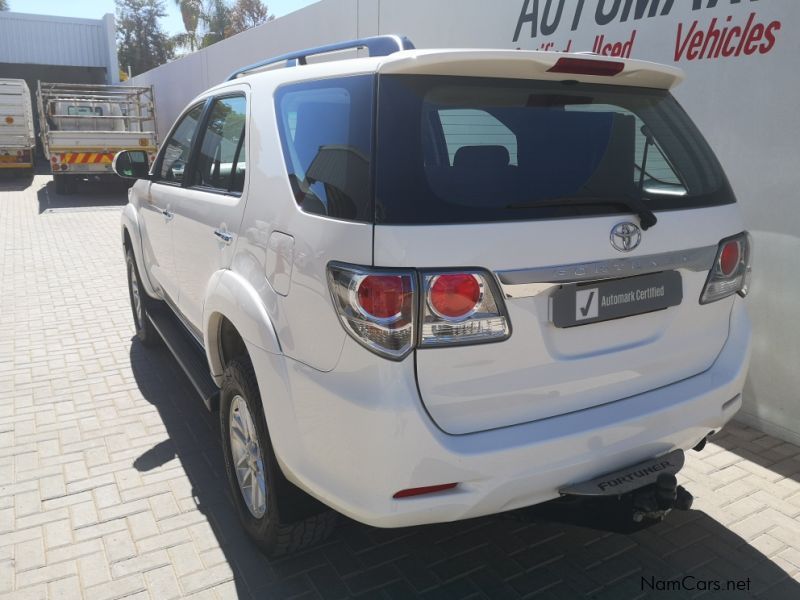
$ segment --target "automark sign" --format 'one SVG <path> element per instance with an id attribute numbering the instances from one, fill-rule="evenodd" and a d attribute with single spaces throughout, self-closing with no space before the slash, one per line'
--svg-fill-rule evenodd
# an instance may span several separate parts
<path id="1" fill-rule="evenodd" d="M 580 50 L 571 36 L 560 45 L 547 37 L 579 30 L 585 24 L 597 31 L 590 50 L 601 55 L 632 57 L 640 33 L 635 26 L 625 36 L 608 39 L 606 33 L 597 29 L 613 24 L 631 23 L 671 16 L 676 6 L 675 0 L 579 0 L 568 2 L 564 0 L 523 0 L 513 37 L 515 43 L 526 34 L 532 39 L 541 40 L 536 49 L 569 51 Z M 673 34 L 675 42 L 673 58 L 675 62 L 720 59 L 769 53 L 775 47 L 782 24 L 779 20 L 760 19 L 757 10 L 759 0 L 749 0 L 754 7 L 751 13 L 737 17 L 723 12 L 731 4 L 740 5 L 748 0 L 690 0 L 679 5 L 688 18 L 676 22 L 674 17 L 664 22 L 676 27 Z"/>

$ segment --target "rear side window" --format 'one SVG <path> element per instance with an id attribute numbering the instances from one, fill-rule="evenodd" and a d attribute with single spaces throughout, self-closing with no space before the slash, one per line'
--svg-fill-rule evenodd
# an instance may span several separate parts
<path id="1" fill-rule="evenodd" d="M 304 211 L 340 219 L 368 222 L 372 220 L 371 183 L 371 165 L 374 75 L 324 80 L 280 87 L 276 95 L 276 110 L 283 152 L 290 183 L 295 200 Z"/>
<path id="2" fill-rule="evenodd" d="M 216 99 L 211 107 L 194 170 L 193 185 L 211 188 L 222 191 L 242 192 L 246 169 L 245 134 L 246 108 L 246 100 L 244 96 L 236 96 Z"/>
<path id="3" fill-rule="evenodd" d="M 614 213 L 626 210 L 613 202 L 621 197 L 639 196 L 654 210 L 700 207 L 734 202 L 734 197 L 719 164 L 708 145 L 668 91 L 589 84 L 458 77 L 385 75 L 379 78 L 375 180 L 375 223 L 419 224 L 525 220 Z"/>

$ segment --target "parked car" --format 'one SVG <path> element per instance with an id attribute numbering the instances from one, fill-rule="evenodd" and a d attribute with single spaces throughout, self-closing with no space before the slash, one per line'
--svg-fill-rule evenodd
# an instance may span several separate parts
<path id="1" fill-rule="evenodd" d="M 246 68 L 194 99 L 179 117 L 149 171 L 144 152 L 121 152 L 114 161 L 118 175 L 138 178 L 122 215 L 122 233 L 134 321 L 142 344 L 166 341 L 209 408 L 218 409 L 229 482 L 244 529 L 271 555 L 290 551 L 327 535 L 334 510 L 375 527 L 397 527 L 470 518 L 544 502 L 565 495 L 633 495 L 632 519 L 661 519 L 671 508 L 687 508 L 692 497 L 674 482 L 688 448 L 699 448 L 738 411 L 750 352 L 750 326 L 743 301 L 750 276 L 750 245 L 733 192 L 713 152 L 668 90 L 682 79 L 680 70 L 650 63 L 577 54 L 500 50 L 416 50 L 404 37 L 384 36 L 284 55 Z M 371 56 L 307 64 L 308 56 L 364 46 Z"/>
<path id="2" fill-rule="evenodd" d="M 142 150 L 150 161 L 154 157 L 157 147 L 153 93 L 151 87 L 116 85 L 51 83 L 39 81 L 37 95 L 41 140 L 44 153 L 50 164 L 56 191 L 61 194 L 73 193 L 79 180 L 115 179 L 111 162 L 118 151 L 128 149 Z"/>
<path id="3" fill-rule="evenodd" d="M 21 79 L 0 78 L 0 169 L 5 170 L 9 169 L 19 173 L 23 172 L 32 173 L 34 168 L 34 161 L 35 139 L 30 91 L 25 81 Z"/>

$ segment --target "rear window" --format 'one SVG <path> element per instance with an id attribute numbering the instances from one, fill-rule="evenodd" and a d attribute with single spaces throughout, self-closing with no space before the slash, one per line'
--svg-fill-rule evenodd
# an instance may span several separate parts
<path id="1" fill-rule="evenodd" d="M 70 116 L 103 116 L 103 111 L 102 107 L 81 106 L 69 105 L 66 113 Z"/>
<path id="2" fill-rule="evenodd" d="M 379 78 L 375 189 L 375 222 L 389 224 L 422 224 L 520 220 L 615 213 L 628 210 L 603 201 L 632 196 L 642 197 L 653 211 L 733 203 L 734 197 L 719 164 L 705 141 L 672 96 L 667 91 L 588 84 L 456 77 L 390 75 Z"/>
<path id="3" fill-rule="evenodd" d="M 283 86 L 276 92 L 276 104 L 280 137 L 290 183 L 296 202 L 306 212 L 347 220 L 371 222 L 373 217 L 371 197 L 371 165 L 374 104 L 374 75 L 323 80 Z"/>

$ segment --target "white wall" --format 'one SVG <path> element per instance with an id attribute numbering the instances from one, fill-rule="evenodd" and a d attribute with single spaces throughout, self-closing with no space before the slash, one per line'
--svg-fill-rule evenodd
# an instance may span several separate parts
<path id="1" fill-rule="evenodd" d="M 137 84 L 155 84 L 161 136 L 193 94 L 221 81 L 235 67 L 290 50 L 379 33 L 407 34 L 418 47 L 495 47 L 535 49 L 553 41 L 555 49 L 592 50 L 597 35 L 605 35 L 605 42 L 627 41 L 636 32 L 631 56 L 680 66 L 687 72 L 687 80 L 675 93 L 704 132 L 723 163 L 743 208 L 747 226 L 755 238 L 754 286 L 749 302 L 755 329 L 755 352 L 740 419 L 777 436 L 800 443 L 800 320 L 794 306 L 800 294 L 800 272 L 794 257 L 800 255 L 800 149 L 800 119 L 797 114 L 800 3 L 796 0 L 572 0 L 460 0 L 451 2 L 427 0 L 325 0 L 134 79 Z M 687 60 L 685 52 L 676 59 L 676 50 L 697 20 L 693 36 L 716 18 L 719 29 L 745 25 L 752 14 L 750 32 L 765 34 L 755 25 L 780 22 L 770 30 L 775 42 L 760 41 L 769 51 L 730 57 Z M 540 11 L 535 37 L 531 37 L 531 23 L 526 21 L 517 40 L 513 39 L 521 14 L 532 14 L 536 6 Z M 550 35 L 543 35 L 541 20 L 549 6 L 547 23 L 553 26 Z M 636 4 L 646 7 L 643 19 L 634 20 Z M 624 22 L 623 13 L 627 4 L 632 10 Z M 561 20 L 554 19 L 563 4 Z M 576 20 L 576 7 L 584 6 Z"/>
<path id="2" fill-rule="evenodd" d="M 0 62 L 24 64 L 102 67 L 106 69 L 107 81 L 110 83 L 119 82 L 115 38 L 115 22 L 113 14 L 107 14 L 100 20 L 50 16 L 1 11 L 0 16 Z"/>

